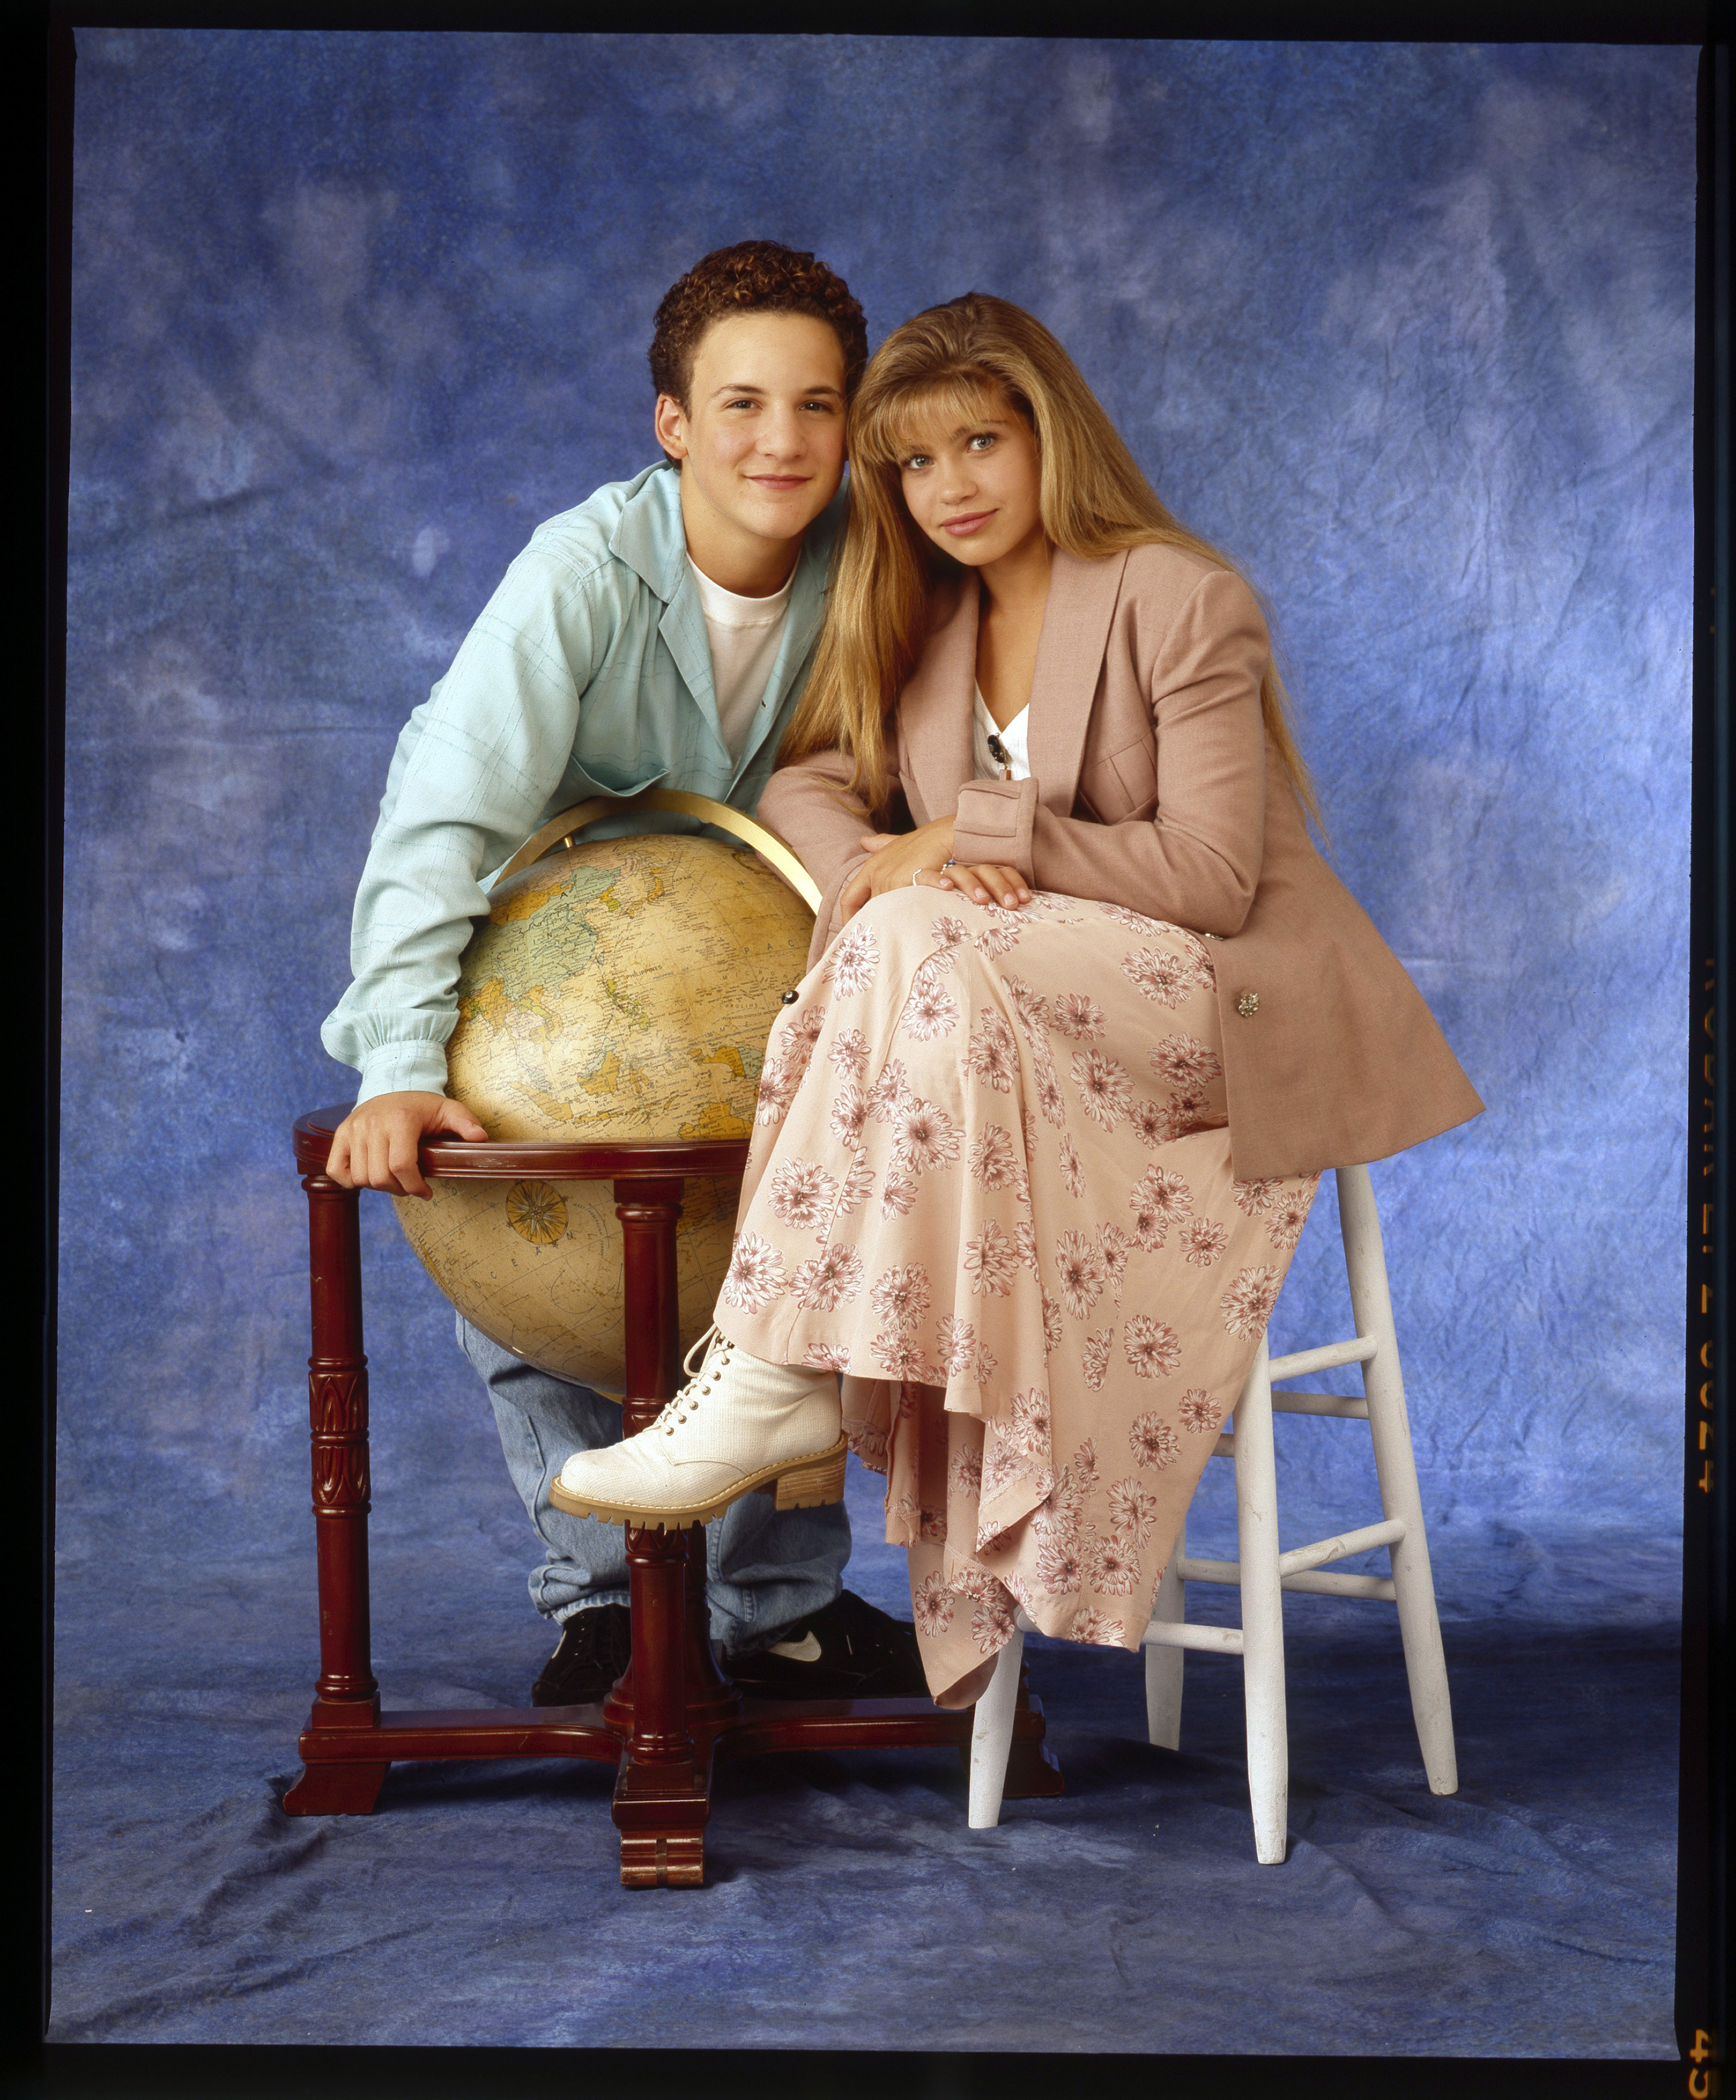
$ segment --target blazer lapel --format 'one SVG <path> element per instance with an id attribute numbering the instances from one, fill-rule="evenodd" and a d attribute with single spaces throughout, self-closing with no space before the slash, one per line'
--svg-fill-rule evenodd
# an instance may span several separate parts
<path id="1" fill-rule="evenodd" d="M 973 777 L 973 703 L 979 592 L 977 577 L 967 570 L 956 607 L 932 632 L 919 665 L 902 693 L 898 714 L 905 796 L 918 825 L 954 810 L 959 788 Z"/>
<path id="2" fill-rule="evenodd" d="M 1031 774 L 1038 780 L 1040 806 L 1061 817 L 1069 814 L 1076 798 L 1093 703 L 1127 558 L 1125 551 L 1103 559 L 1082 560 L 1057 549 L 1054 554 L 1049 589 L 1039 643 L 1029 708 L 1027 747 Z"/>

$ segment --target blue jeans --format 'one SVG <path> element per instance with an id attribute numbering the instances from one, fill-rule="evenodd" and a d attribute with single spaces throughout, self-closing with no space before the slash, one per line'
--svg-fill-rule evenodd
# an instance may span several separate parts
<path id="1" fill-rule="evenodd" d="M 548 1488 L 572 1451 L 602 1448 L 621 1439 L 621 1408 L 586 1388 L 557 1378 L 509 1353 L 460 1317 L 456 1320 L 458 1344 L 481 1376 L 489 1393 L 509 1471 L 547 1555 L 529 1575 L 529 1593 L 539 1612 L 560 1621 L 590 1607 L 629 1602 L 624 1527 L 568 1515 L 550 1504 Z M 779 1513 L 770 1494 L 746 1494 L 706 1528 L 711 1637 L 729 1653 L 746 1653 L 763 1647 L 837 1598 L 852 1540 L 843 1503 Z"/>

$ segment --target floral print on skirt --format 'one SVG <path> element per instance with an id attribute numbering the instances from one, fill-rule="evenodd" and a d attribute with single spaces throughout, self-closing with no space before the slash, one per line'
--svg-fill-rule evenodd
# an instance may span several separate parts
<path id="1" fill-rule="evenodd" d="M 1042 892 L 1018 911 L 932 889 L 905 889 L 870 901 L 833 941 L 771 1032 L 732 1261 L 717 1311 L 722 1331 L 760 1357 L 843 1372 L 846 1436 L 866 1464 L 887 1475 L 887 1538 L 908 1548 L 915 1619 L 930 1687 L 943 1705 L 970 1704 L 1012 1629 L 1015 1600 L 1045 1634 L 1136 1649 L 1194 1488 L 1245 1378 L 1304 1224 L 1319 1177 L 1238 1183 L 1232 1176 L 1213 956 L 1201 937 L 1120 907 Z"/>

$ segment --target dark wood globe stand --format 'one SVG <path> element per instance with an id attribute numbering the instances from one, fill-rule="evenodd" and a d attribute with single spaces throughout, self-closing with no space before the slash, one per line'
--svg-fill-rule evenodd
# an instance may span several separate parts
<path id="1" fill-rule="evenodd" d="M 393 1761 L 544 1757 L 603 1760 L 618 1767 L 612 1815 L 621 1833 L 621 1878 L 625 1886 L 700 1886 L 715 1757 L 845 1748 L 956 1745 L 967 1760 L 973 1711 L 942 1712 L 925 1698 L 788 1703 L 744 1697 L 719 1670 L 709 1641 L 702 1532 L 626 1529 L 633 1629 L 630 1666 L 600 1706 L 382 1712 L 371 1665 L 367 1522 L 370 1505 L 367 1359 L 364 1354 L 358 1197 L 324 1174 L 332 1136 L 347 1107 L 306 1115 L 294 1125 L 294 1153 L 309 1206 L 312 1336 L 309 1385 L 321 1665 L 308 1725 L 298 1741 L 305 1770 L 283 1799 L 289 1814 L 371 1813 Z M 426 1142 L 420 1156 L 427 1178 L 612 1181 L 625 1240 L 625 1432 L 638 1433 L 677 1390 L 680 1376 L 674 1241 L 686 1176 L 739 1176 L 749 1149 L 745 1140 L 601 1145 Z M 1009 1798 L 1057 1795 L 1062 1776 L 1045 1744 L 1041 1706 L 1022 1686 L 1005 1792 Z"/>

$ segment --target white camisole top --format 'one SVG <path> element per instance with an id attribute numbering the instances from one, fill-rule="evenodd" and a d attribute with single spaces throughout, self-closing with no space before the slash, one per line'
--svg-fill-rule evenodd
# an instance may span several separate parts
<path id="1" fill-rule="evenodd" d="M 978 686 L 974 689 L 974 777 L 978 779 L 998 779 L 1009 776 L 1015 781 L 1030 777 L 1027 746 L 1028 707 L 1022 711 L 1004 728 L 997 729 Z M 996 739 L 1007 755 L 1005 765 L 995 757 L 988 742 L 992 736 Z"/>

